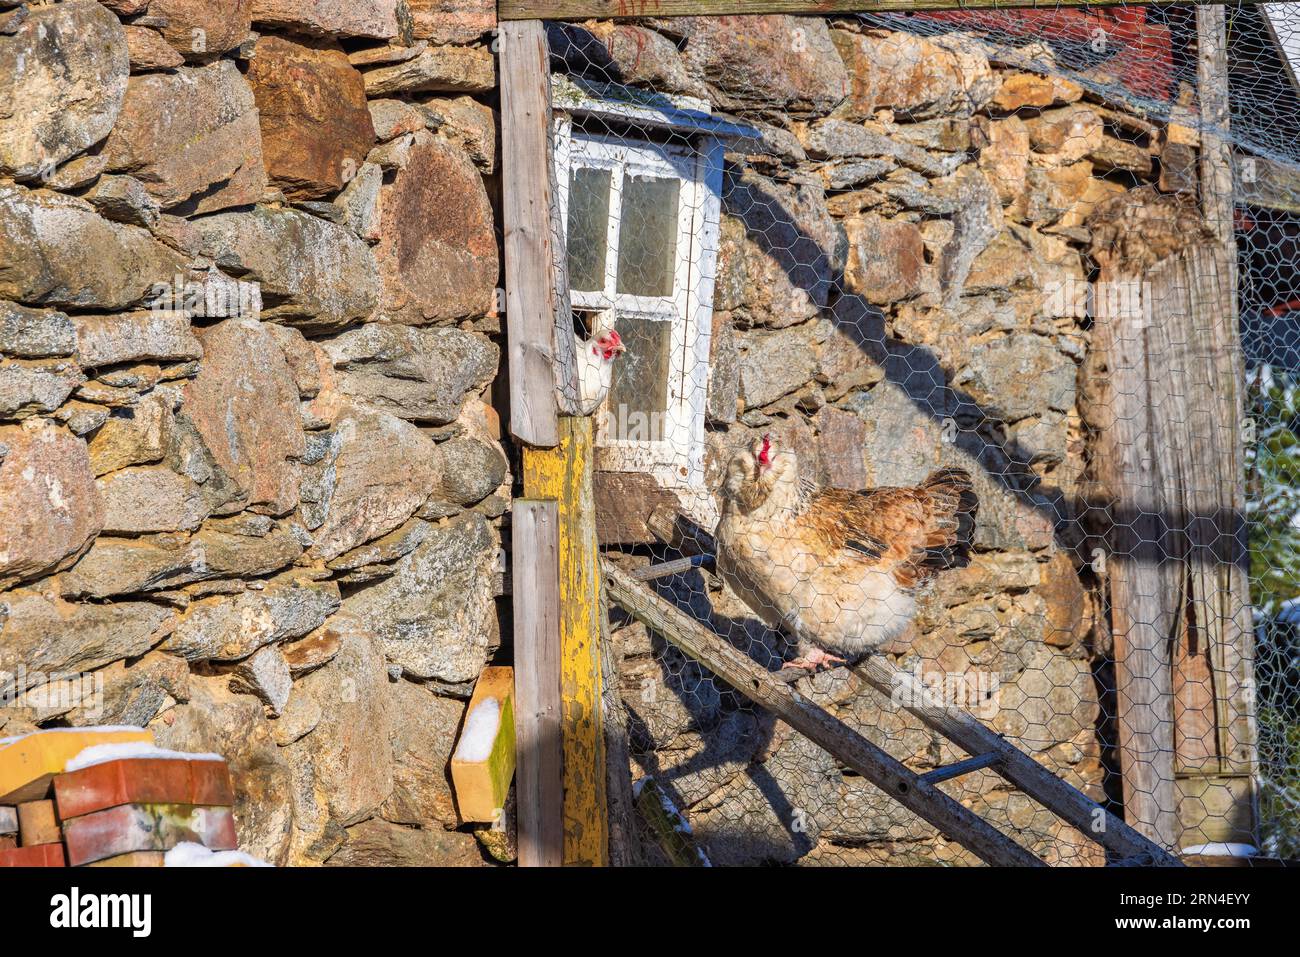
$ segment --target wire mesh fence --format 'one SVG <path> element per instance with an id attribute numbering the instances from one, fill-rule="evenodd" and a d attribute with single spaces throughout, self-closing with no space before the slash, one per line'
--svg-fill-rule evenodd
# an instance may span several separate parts
<path id="1" fill-rule="evenodd" d="M 880 655 L 951 706 L 964 709 L 1162 845 L 1184 853 L 1295 856 L 1300 834 L 1300 675 L 1297 671 L 1300 360 L 1296 179 L 1300 5 L 1274 4 L 1201 11 L 1188 7 L 804 17 L 711 17 L 549 24 L 558 202 L 583 395 L 595 417 L 597 526 L 605 556 L 919 774 L 968 756 L 922 722 L 847 666 Z M 611 606 L 615 676 L 626 713 L 645 860 L 665 864 L 970 864 L 978 859 L 643 625 Z M 941 789 L 1052 864 L 1105 864 L 1096 842 L 983 767 L 942 782 Z"/>

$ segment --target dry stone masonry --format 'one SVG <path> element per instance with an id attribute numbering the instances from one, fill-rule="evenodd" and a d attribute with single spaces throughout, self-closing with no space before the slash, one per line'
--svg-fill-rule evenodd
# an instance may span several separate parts
<path id="1" fill-rule="evenodd" d="M 482 863 L 492 858 L 457 819 L 446 768 L 473 681 L 501 645 L 502 534 L 514 482 L 491 392 L 501 373 L 499 175 L 494 5 L 486 0 L 0 0 L 0 255 L 0 693 L 0 737 L 56 725 L 147 725 L 162 748 L 224 754 L 233 777 L 241 848 L 274 864 Z M 1097 672 L 1109 644 L 1074 510 L 1088 479 L 1086 397 L 1079 392 L 1091 334 L 1084 318 L 1044 308 L 1045 290 L 1090 278 L 1090 216 L 1109 199 L 1152 184 L 1165 131 L 1153 125 L 1136 137 L 1119 110 L 1071 83 L 992 56 L 977 37 L 955 32 L 929 38 L 831 19 L 764 16 L 579 24 L 552 31 L 555 66 L 706 99 L 756 128 L 727 152 L 708 402 L 708 481 L 715 485 L 731 451 L 769 430 L 800 453 L 813 478 L 847 488 L 916 483 L 938 465 L 969 468 L 982 498 L 973 564 L 942 579 L 898 655 L 901 667 L 996 674 L 1001 703 L 990 723 L 1095 798 L 1102 795 Z M 635 624 L 616 629 L 620 686 L 633 718 L 634 770 L 668 789 L 716 863 L 968 862 L 970 857 L 802 738 L 757 712 Z M 952 748 L 839 671 L 813 679 L 814 697 L 918 770 L 953 761 Z M 973 802 L 1051 861 L 1094 862 L 1094 847 L 1021 796 L 988 783 Z M 776 647 L 749 610 L 716 582 L 697 612 L 718 628 Z M 103 689 L 93 703 L 40 694 L 56 677 L 85 672 Z"/>
<path id="2" fill-rule="evenodd" d="M 357 0 L 69 0 L 48 5 L 5 3 L 0 59 L 0 686 L 0 736 L 44 726 L 147 725 L 164 748 L 222 752 L 230 761 L 242 847 L 271 863 L 482 863 L 490 858 L 457 819 L 445 770 L 472 682 L 499 645 L 500 531 L 513 483 L 488 390 L 500 367 L 498 240 L 491 199 L 497 188 L 492 4 Z M 48 694 L 59 678 L 86 672 L 101 691 L 90 701 Z"/>

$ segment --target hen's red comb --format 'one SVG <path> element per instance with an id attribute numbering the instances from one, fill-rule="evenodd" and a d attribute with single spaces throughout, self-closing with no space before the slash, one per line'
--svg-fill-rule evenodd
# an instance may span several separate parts
<path id="1" fill-rule="evenodd" d="M 763 443 L 758 457 L 760 462 L 765 465 L 770 464 L 770 459 L 771 439 L 770 434 L 764 434 L 763 439 Z"/>

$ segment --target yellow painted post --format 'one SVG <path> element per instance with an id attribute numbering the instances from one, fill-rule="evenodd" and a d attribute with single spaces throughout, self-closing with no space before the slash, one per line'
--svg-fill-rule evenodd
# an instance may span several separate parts
<path id="1" fill-rule="evenodd" d="M 600 570 L 592 485 L 593 450 L 591 418 L 559 417 L 559 445 L 554 448 L 523 447 L 524 495 L 529 498 L 557 500 L 559 525 L 560 654 L 564 772 L 564 865 L 605 866 L 608 862 L 608 820 L 602 708 L 602 679 L 599 649 L 600 631 Z"/>

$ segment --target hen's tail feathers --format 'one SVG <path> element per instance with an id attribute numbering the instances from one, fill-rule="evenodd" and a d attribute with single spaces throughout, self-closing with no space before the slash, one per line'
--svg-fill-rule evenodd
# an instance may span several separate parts
<path id="1" fill-rule="evenodd" d="M 947 468 L 934 471 L 919 488 L 929 499 L 933 522 L 931 534 L 927 536 L 925 566 L 940 570 L 963 567 L 969 563 L 969 556 L 978 505 L 970 474 L 963 469 Z"/>

